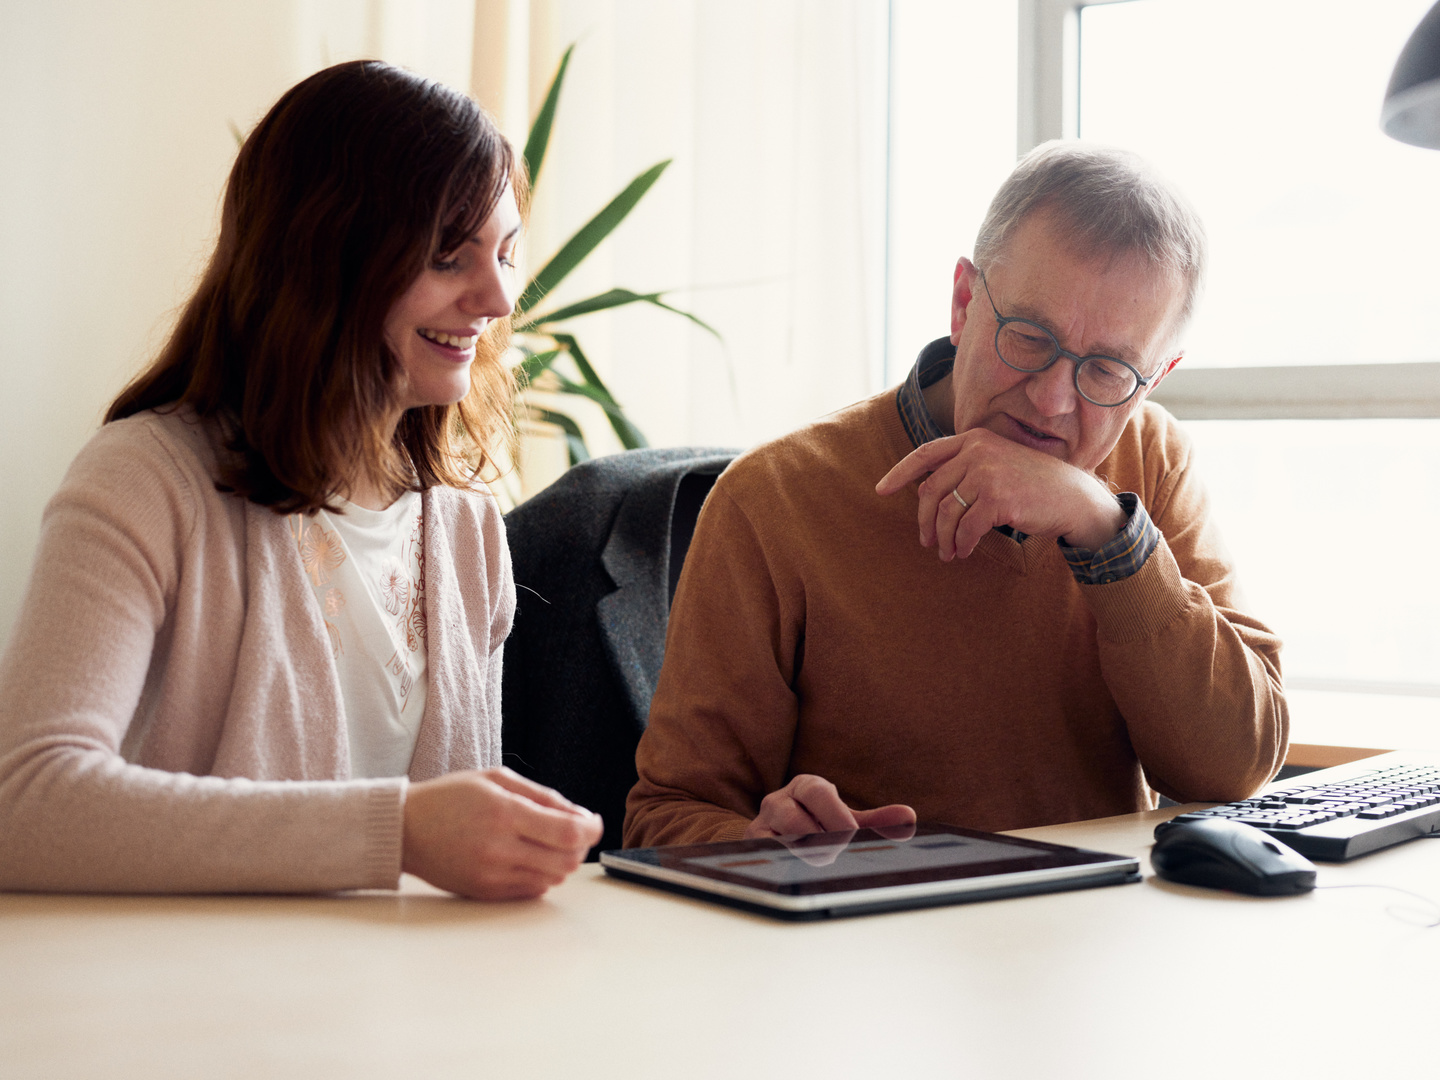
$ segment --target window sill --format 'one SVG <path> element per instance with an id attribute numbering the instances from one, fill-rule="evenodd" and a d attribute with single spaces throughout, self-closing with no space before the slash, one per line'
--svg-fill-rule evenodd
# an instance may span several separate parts
<path id="1" fill-rule="evenodd" d="M 1392 749 L 1440 751 L 1440 697 L 1346 693 L 1290 688 L 1286 694 L 1291 714 L 1291 745 L 1287 764 L 1329 767 Z"/>
<path id="2" fill-rule="evenodd" d="M 1154 391 L 1153 398 L 1180 419 L 1242 419 L 1440 418 L 1440 362 L 1229 368 L 1178 368 Z"/>

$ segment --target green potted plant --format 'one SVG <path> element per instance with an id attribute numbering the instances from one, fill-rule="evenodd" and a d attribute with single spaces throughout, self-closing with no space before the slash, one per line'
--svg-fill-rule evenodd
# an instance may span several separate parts
<path id="1" fill-rule="evenodd" d="M 546 298 L 629 214 L 672 162 L 668 158 L 643 171 L 564 243 L 527 284 L 516 305 L 514 317 L 515 346 L 524 356 L 515 370 L 520 388 L 518 410 L 559 427 L 565 434 L 570 465 L 591 456 L 580 427 L 573 417 L 553 403 L 548 407 L 524 401 L 529 388 L 543 382 L 545 390 L 590 400 L 598 405 L 624 448 L 632 449 L 648 445 L 643 433 L 628 417 L 585 354 L 568 324 L 581 316 L 642 302 L 687 318 L 719 339 L 718 332 L 698 317 L 664 302 L 665 292 L 640 293 L 620 287 L 545 311 Z M 538 183 L 567 69 L 574 49 L 573 43 L 565 52 L 527 137 L 524 156 L 533 192 Z"/>

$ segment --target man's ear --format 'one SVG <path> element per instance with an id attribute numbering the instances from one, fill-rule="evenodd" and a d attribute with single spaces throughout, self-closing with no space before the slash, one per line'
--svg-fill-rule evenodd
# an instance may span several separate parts
<path id="1" fill-rule="evenodd" d="M 1183 351 L 1178 353 L 1171 359 L 1163 365 L 1161 369 L 1146 387 L 1145 396 L 1149 396 L 1160 384 L 1164 379 L 1182 360 L 1184 355 Z"/>
<path id="2" fill-rule="evenodd" d="M 973 297 L 978 271 L 974 264 L 967 258 L 961 256 L 955 267 L 952 291 L 951 324 L 951 343 L 958 346 L 961 332 L 965 322 L 968 305 Z"/>

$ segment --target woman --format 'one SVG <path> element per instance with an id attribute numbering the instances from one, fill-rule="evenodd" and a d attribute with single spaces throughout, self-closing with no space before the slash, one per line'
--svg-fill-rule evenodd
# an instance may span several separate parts
<path id="1" fill-rule="evenodd" d="M 402 868 L 466 896 L 534 897 L 572 871 L 601 833 L 598 817 L 499 767 L 501 649 L 515 606 L 501 514 L 477 478 L 496 435 L 509 431 L 510 377 L 499 360 L 515 295 L 511 262 L 520 229 L 521 166 L 493 125 L 463 94 L 386 65 L 365 60 L 324 69 L 287 92 L 244 143 L 228 181 L 216 253 L 159 359 L 119 396 L 47 509 L 31 582 L 0 670 L 0 888 L 103 891 L 280 891 L 396 886 Z"/>

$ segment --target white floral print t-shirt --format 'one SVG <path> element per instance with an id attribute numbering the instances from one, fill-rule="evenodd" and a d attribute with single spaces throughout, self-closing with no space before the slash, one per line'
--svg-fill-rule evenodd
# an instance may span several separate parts
<path id="1" fill-rule="evenodd" d="M 423 528 L 421 494 L 408 491 L 383 511 L 372 511 L 338 499 L 340 515 L 321 510 L 313 515 L 292 515 L 288 520 L 331 641 L 346 713 L 352 778 L 406 775 L 408 771 L 426 701 L 426 631 L 423 586 Z"/>

